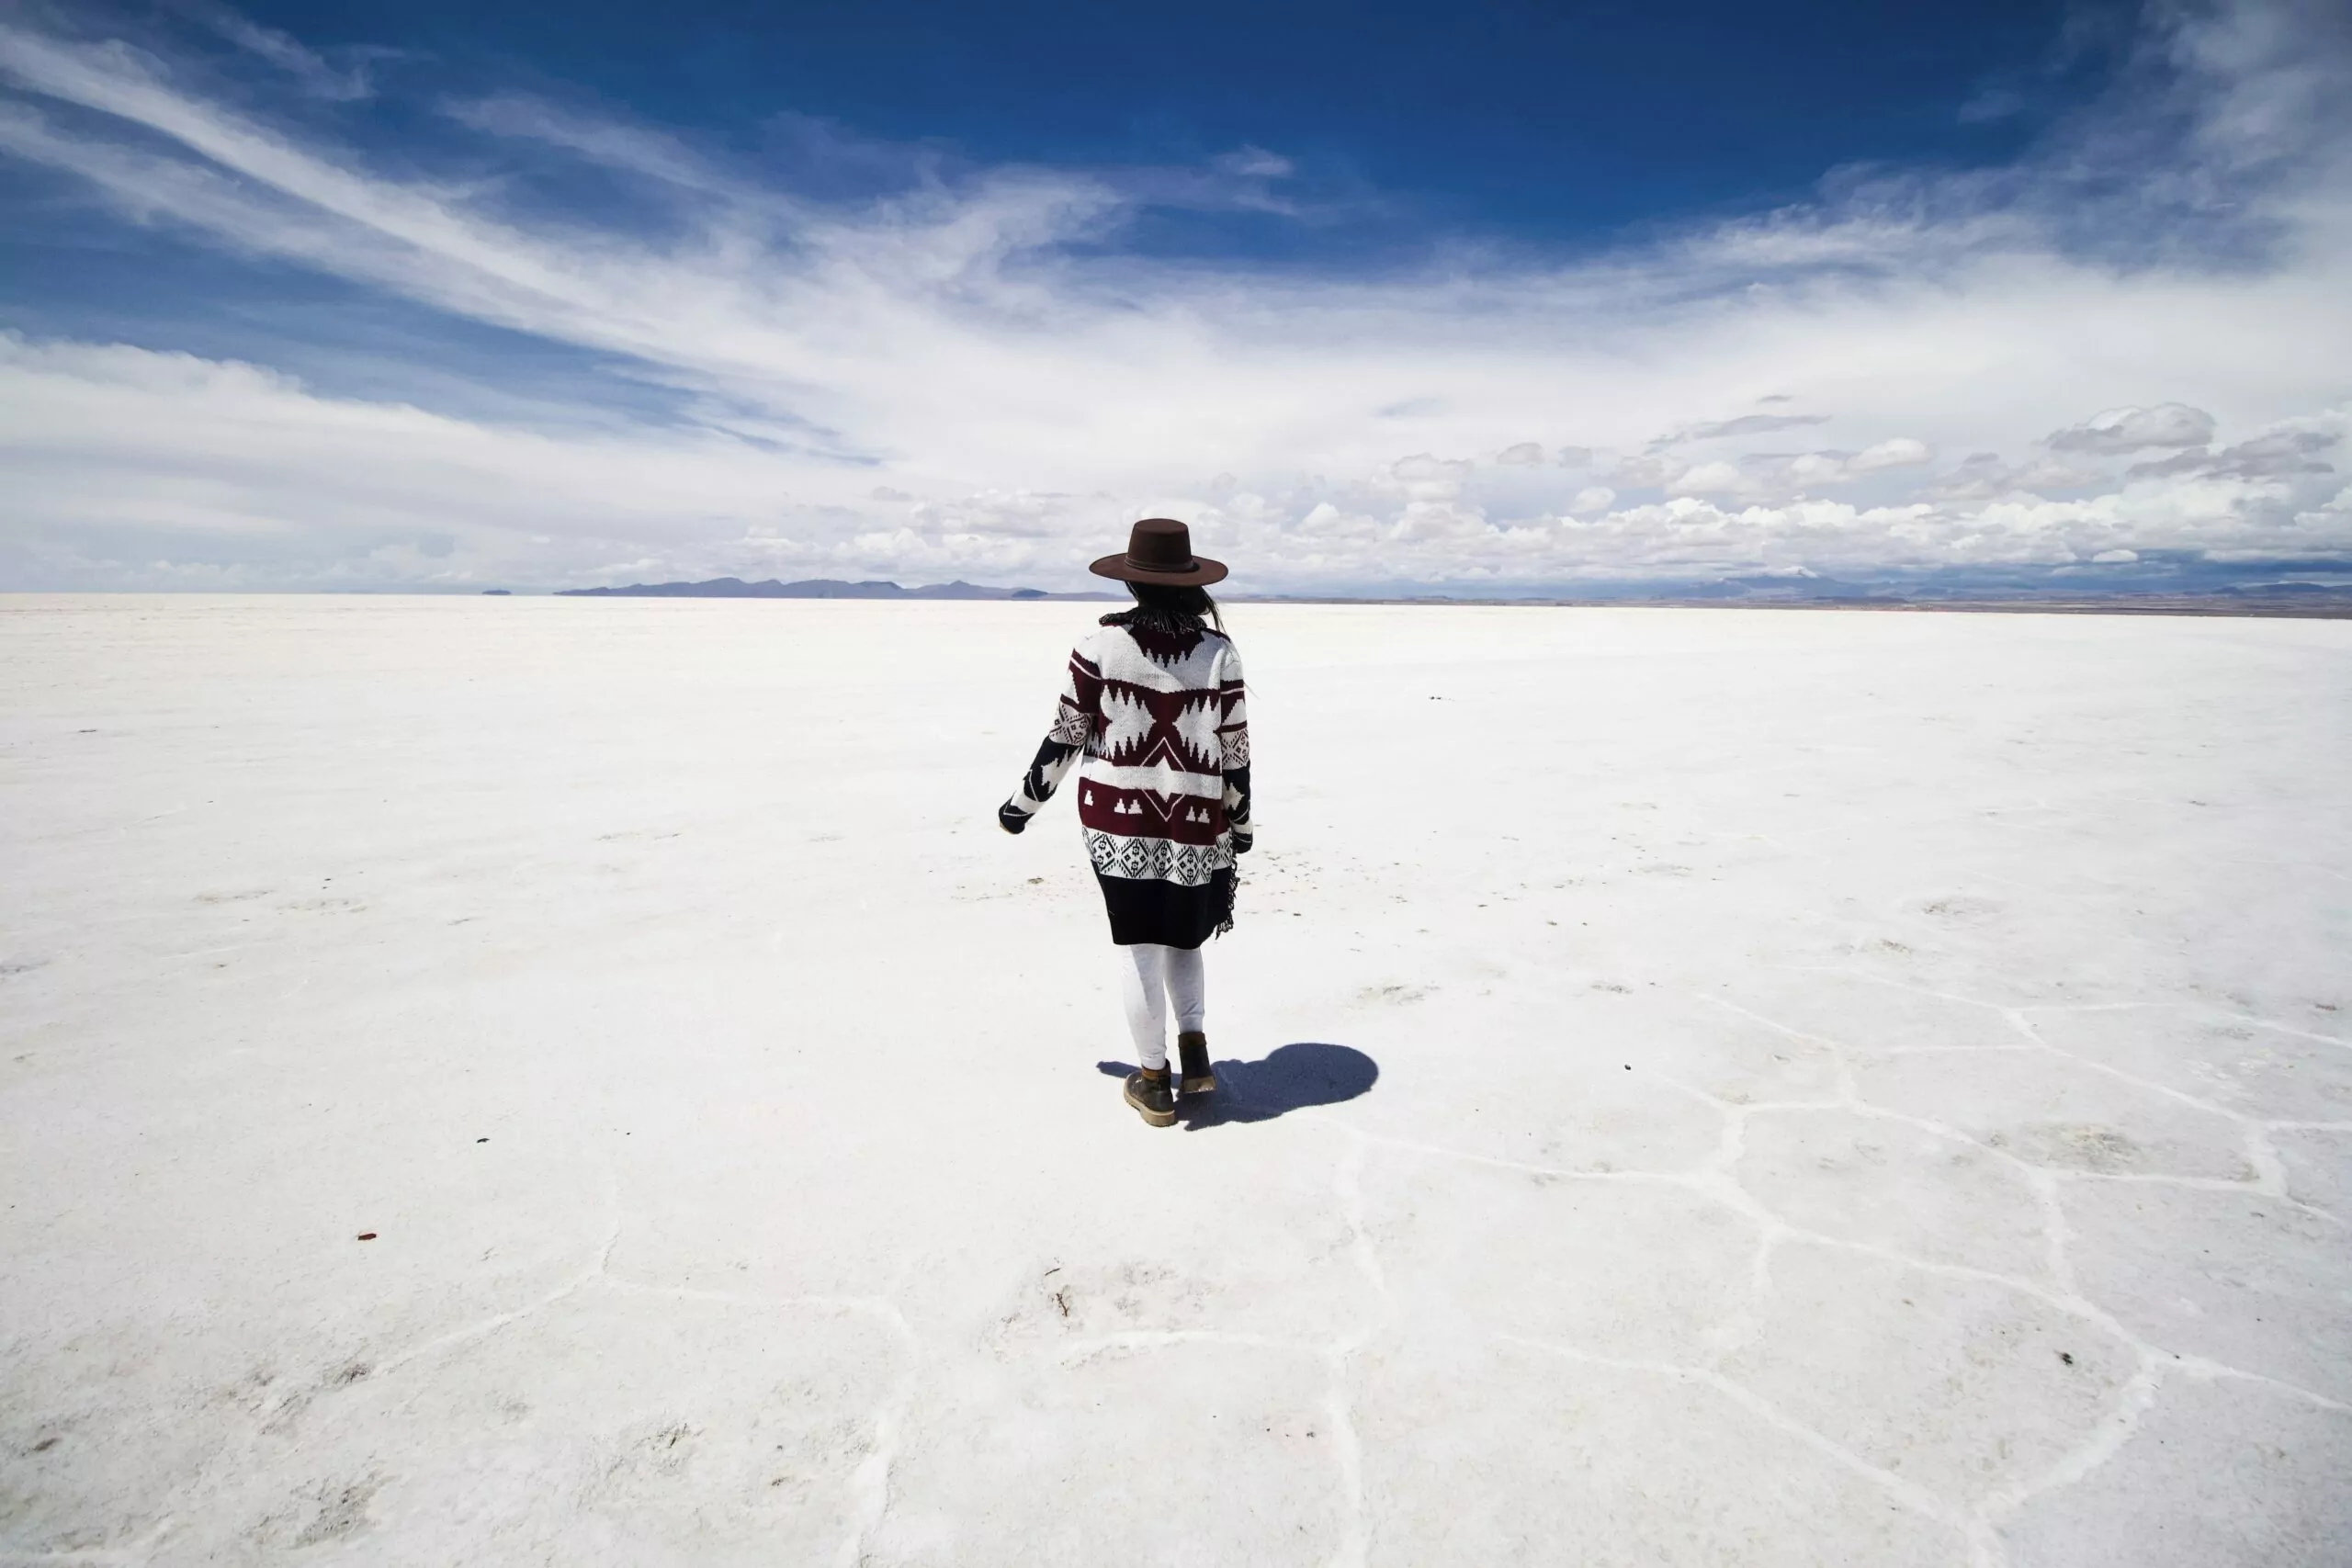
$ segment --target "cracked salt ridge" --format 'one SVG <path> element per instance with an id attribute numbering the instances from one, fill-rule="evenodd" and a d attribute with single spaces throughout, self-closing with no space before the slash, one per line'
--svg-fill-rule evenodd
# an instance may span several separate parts
<path id="1" fill-rule="evenodd" d="M 1715 1108 L 1726 1119 L 1719 1147 L 1702 1165 L 1679 1172 L 1567 1170 L 1348 1129 L 1358 1151 L 1367 1144 L 1569 1181 L 1652 1183 L 1684 1188 L 1735 1210 L 1759 1228 L 1759 1239 L 1750 1273 L 1750 1300 L 1708 1337 L 1717 1347 L 1699 1364 L 1628 1359 L 1524 1336 L 1499 1334 L 1493 1337 L 1568 1359 L 1709 1386 L 1874 1484 L 1908 1510 L 1962 1533 L 1976 1568 L 2004 1568 L 2008 1560 L 1998 1528 L 2035 1497 L 2081 1481 L 2121 1450 L 2154 1404 L 2167 1371 L 2202 1380 L 2237 1379 L 2268 1387 L 2334 1413 L 2352 1412 L 2352 1405 L 2280 1380 L 2162 1348 L 2138 1336 L 2077 1292 L 2064 1247 L 2069 1235 L 2055 1194 L 2059 1179 L 2135 1179 L 2286 1197 L 2278 1161 L 2250 1162 L 2260 1175 L 2256 1184 L 2042 1168 L 1931 1119 L 1881 1110 L 1861 1100 L 1843 1045 L 1715 997 L 1702 998 L 1770 1030 L 1829 1049 L 1838 1068 L 1839 1094 L 1835 1100 L 1734 1103 L 1668 1078 L 1668 1087 Z M 2137 1367 L 2091 1435 L 2031 1482 L 1991 1494 L 1972 1508 L 1956 1508 L 1928 1490 L 1869 1461 L 1716 1370 L 1723 1360 L 1761 1331 L 1760 1304 L 1771 1295 L 1770 1255 L 1790 1239 L 1850 1252 L 1939 1276 L 1999 1285 L 2047 1304 L 2106 1333 L 2133 1352 Z M 1746 1122 L 1754 1114 L 1790 1111 L 1838 1111 L 1906 1123 L 1984 1150 L 2017 1167 L 2041 1197 L 2054 1291 L 2020 1277 L 1936 1260 L 1789 1224 L 1740 1187 L 1733 1173 L 1743 1150 Z M 2031 1048 L 2075 1058 L 2035 1035 L 2018 1010 L 1850 973 L 1850 976 L 1995 1010 L 2029 1036 Z M 1350 1218 L 1376 1281 L 1379 1267 L 1360 1214 L 1360 1165 L 1349 1167 L 1344 1190 L 1355 1201 Z M 2256 1134 L 2267 1123 L 2103 1066 L 2114 1076 L 2251 1125 Z"/>
<path id="2" fill-rule="evenodd" d="M 1701 998 L 1792 1039 L 1822 1046 L 1832 1054 L 1839 1093 L 1829 1100 L 1732 1102 L 1668 1077 L 1666 1086 L 1715 1109 L 1725 1120 L 1717 1148 L 1704 1163 L 1683 1171 L 1571 1170 L 1369 1133 L 1331 1113 L 1317 1114 L 1351 1134 L 1335 1183 L 1351 1232 L 1351 1248 L 1385 1310 L 1389 1296 L 1362 1208 L 1362 1161 L 1372 1145 L 1564 1180 L 1679 1186 L 1735 1210 L 1759 1230 L 1749 1275 L 1749 1301 L 1706 1336 L 1713 1347 L 1702 1362 L 1690 1364 L 1617 1358 L 1527 1336 L 1498 1333 L 1493 1338 L 1567 1359 L 1708 1386 L 1880 1488 L 1903 1507 L 1962 1534 L 1976 1568 L 2003 1568 L 2008 1562 L 1999 1528 L 2037 1496 L 2079 1483 L 2122 1450 L 2155 1404 L 2167 1371 L 2205 1381 L 2233 1379 L 2259 1384 L 2333 1413 L 2352 1412 L 2352 1405 L 2278 1379 L 2159 1348 L 2081 1295 L 2066 1249 L 2069 1233 L 2057 1193 L 2061 1180 L 2138 1182 L 2265 1195 L 2333 1224 L 2343 1220 L 2286 1194 L 2284 1169 L 2266 1141 L 2267 1128 L 2352 1126 L 2253 1117 L 2056 1047 L 2037 1032 L 2025 1014 L 2146 1006 L 2135 1003 L 2016 1008 L 1848 971 L 1790 965 L 1859 979 L 1995 1012 L 2026 1038 L 2018 1046 L 1912 1047 L 1916 1050 L 2045 1052 L 2242 1125 L 2253 1182 L 2148 1173 L 2087 1171 L 2039 1165 L 1937 1120 L 1876 1107 L 1862 1098 L 1846 1047 L 1834 1038 L 1792 1028 L 1746 1007 L 1709 995 Z M 2120 1342 L 2135 1357 L 2134 1370 L 2087 1437 L 2031 1481 L 1991 1492 L 1972 1507 L 1959 1507 L 1833 1440 L 1717 1369 L 1761 1333 L 1773 1252 L 1790 1240 L 1855 1253 L 1940 1277 L 1997 1285 L 2053 1307 Z M 1734 1174 L 1744 1150 L 1747 1122 L 1756 1113 L 1834 1111 L 1905 1124 L 1981 1150 L 2012 1166 L 2037 1196 L 2054 1291 L 2024 1277 L 1954 1264 L 1790 1224 L 1745 1190 Z M 1182 1330 L 1094 1337 L 1072 1348 L 1080 1356 L 1098 1347 L 1202 1342 L 1294 1348 L 1322 1354 L 1333 1365 L 1332 1420 L 1344 1436 L 1340 1461 L 1351 1529 L 1334 1562 L 1360 1565 L 1367 1551 L 1360 1452 L 1347 1393 L 1347 1361 L 1377 1332 L 1367 1327 L 1327 1345 L 1214 1330 Z M 2214 1012 L 2335 1046 L 2344 1043 L 2246 1015 Z"/>
<path id="3" fill-rule="evenodd" d="M 2136 1181 L 2208 1190 L 2251 1192 L 2276 1199 L 2311 1216 L 2342 1226 L 2346 1220 L 2293 1198 L 2287 1190 L 2284 1168 L 2267 1139 L 2268 1130 L 2343 1125 L 2255 1117 L 2224 1105 L 2141 1077 L 2051 1043 L 2033 1026 L 2028 1014 L 2108 1011 L 2162 1005 L 2251 1024 L 2339 1048 L 2347 1048 L 2343 1042 L 2258 1018 L 2214 1010 L 2193 1010 L 2175 1004 L 2112 1003 L 2012 1007 L 1869 975 L 1807 965 L 1787 965 L 1796 973 L 1827 973 L 1993 1012 L 2025 1038 L 2018 1049 L 2041 1051 L 2152 1093 L 2236 1122 L 2243 1130 L 2246 1165 L 2256 1174 L 2254 1182 L 2146 1172 L 2105 1172 L 2041 1166 L 1944 1124 L 1872 1106 L 1861 1099 L 1845 1060 L 1841 1043 L 1822 1035 L 1796 1030 L 1718 998 L 1706 998 L 1769 1028 L 1838 1053 L 1842 1103 L 1834 1108 L 1914 1124 L 1974 1145 L 2031 1171 L 2062 1179 Z M 1900 1049 L 1880 1055 L 1918 1054 L 1922 1049 L 1961 1051 L 2001 1049 L 1997 1047 L 1955 1046 Z"/>
<path id="4" fill-rule="evenodd" d="M 865 1559 L 866 1547 L 887 1515 L 890 1501 L 890 1472 L 900 1444 L 902 1424 L 914 1394 L 920 1344 L 892 1292 L 876 1296 L 818 1294 L 771 1296 L 652 1283 L 611 1274 L 608 1264 L 624 1231 L 615 1202 L 616 1216 L 591 1265 L 575 1279 L 527 1304 L 436 1337 L 395 1356 L 372 1371 L 386 1377 L 422 1359 L 484 1337 L 529 1317 L 594 1285 L 619 1292 L 777 1311 L 818 1311 L 869 1316 L 888 1326 L 900 1347 L 902 1368 L 891 1392 L 871 1416 L 869 1451 L 851 1478 L 856 1523 L 833 1559 L 840 1568 L 853 1568 Z"/>
<path id="5" fill-rule="evenodd" d="M 1998 1527 L 2035 1497 L 2082 1480 L 2120 1451 L 2154 1403 L 2166 1370 L 2194 1378 L 2239 1378 L 2283 1392 L 2325 1411 L 2352 1411 L 2352 1406 L 2289 1382 L 2154 1347 L 2075 1292 L 2067 1262 L 2063 1215 L 2050 1206 L 2051 1271 L 2064 1288 L 2052 1292 L 2027 1279 L 1955 1265 L 1789 1224 L 1772 1215 L 1731 1178 L 1749 1115 L 1779 1110 L 1845 1110 L 1909 1122 L 1967 1144 L 1976 1141 L 1922 1118 L 1878 1112 L 1859 1100 L 1764 1102 L 1739 1106 L 1676 1083 L 1674 1088 L 1715 1106 L 1727 1121 L 1717 1154 L 1692 1170 L 1566 1170 L 1367 1134 L 1354 1134 L 1357 1140 L 1408 1152 L 1578 1182 L 1651 1182 L 1685 1188 L 1733 1208 L 1760 1229 L 1750 1278 L 1751 1299 L 1717 1338 L 1717 1349 L 1701 1363 L 1641 1361 L 1506 1333 L 1497 1338 L 1566 1359 L 1710 1386 L 1874 1484 L 1912 1512 L 1962 1533 L 1977 1568 L 2000 1568 L 2007 1562 Z M 2081 1319 L 2129 1347 L 2139 1365 L 2091 1436 L 2030 1483 L 1991 1495 L 1971 1509 L 1961 1509 L 1814 1429 L 1716 1369 L 1760 1327 L 1757 1308 L 1771 1291 L 1771 1252 L 1792 1239 L 1886 1260 L 1928 1274 L 2005 1286 Z M 1977 1145 L 2021 1167 L 2044 1192 L 2052 1192 L 2059 1170 L 2045 1170 L 1985 1145 Z M 1742 1008 L 1733 1010 L 1779 1031 L 1785 1027 Z M 1357 1217 L 1357 1238 L 1368 1252 L 1372 1246 Z M 1835 1050 L 1836 1042 L 1804 1036 Z"/>
<path id="6" fill-rule="evenodd" d="M 622 1294 L 709 1303 L 763 1310 L 822 1312 L 868 1316 L 888 1327 L 900 1347 L 902 1369 L 891 1391 L 870 1416 L 868 1453 L 848 1483 L 855 1503 L 855 1526 L 834 1557 L 837 1563 L 852 1566 L 865 1559 L 866 1544 L 888 1510 L 890 1473 L 905 1414 L 914 1392 L 919 1346 L 910 1325 L 889 1294 L 867 1296 L 815 1293 L 776 1296 L 658 1284 L 612 1273 L 610 1260 L 625 1232 L 616 1199 L 613 1218 L 588 1264 L 571 1280 L 518 1307 L 499 1312 L 419 1342 L 376 1363 L 354 1359 L 330 1377 L 338 1385 L 387 1379 L 448 1351 L 485 1339 L 595 1287 Z M 168 1513 L 137 1543 L 118 1549 L 27 1553 L 0 1551 L 0 1562 L 140 1563 L 174 1533 L 175 1519 Z M 251 1425 L 237 1453 L 220 1455 L 201 1469 L 192 1484 L 202 1487 L 222 1469 L 234 1469 L 251 1456 L 254 1440 L 307 1407 L 320 1391 L 305 1387 L 282 1395 Z"/>
<path id="7" fill-rule="evenodd" d="M 864 1560 L 868 1543 L 886 1517 L 889 1505 L 891 1471 L 900 1446 L 903 1424 L 914 1394 L 921 1344 L 902 1311 L 888 1294 L 877 1296 L 803 1295 L 775 1297 L 653 1284 L 603 1274 L 600 1264 L 599 1279 L 609 1287 L 624 1293 L 701 1301 L 767 1310 L 813 1310 L 870 1316 L 888 1326 L 900 1348 L 901 1369 L 892 1390 L 870 1417 L 870 1450 L 849 1481 L 854 1499 L 855 1526 L 834 1557 L 837 1564 L 851 1568 Z"/>
<path id="8" fill-rule="evenodd" d="M 1348 1252 L 1380 1308 L 1371 1319 L 1326 1342 L 1216 1329 L 1139 1330 L 1086 1337 L 1065 1346 L 1063 1359 L 1077 1362 L 1102 1351 L 1201 1342 L 1291 1349 L 1323 1359 L 1330 1380 L 1326 1406 L 1348 1527 L 1331 1561 L 1340 1568 L 1361 1568 L 1371 1546 L 1349 1364 L 1393 1319 L 1391 1298 L 1363 1210 L 1362 1178 L 1366 1160 L 1377 1147 L 1570 1181 L 1661 1185 L 1684 1189 L 1731 1209 L 1758 1229 L 1746 1302 L 1706 1335 L 1711 1351 L 1692 1364 L 1607 1356 L 1567 1344 L 1502 1332 L 1492 1338 L 1570 1360 L 1708 1387 L 1876 1486 L 1903 1507 L 1963 1535 L 1976 1568 L 2002 1568 L 2007 1562 L 1998 1528 L 2036 1496 L 2080 1482 L 2121 1450 L 2156 1403 L 2165 1373 L 2256 1382 L 2334 1413 L 2352 1411 L 2351 1405 L 2276 1378 L 2160 1348 L 2079 1294 L 2066 1253 L 2067 1229 L 2055 1192 L 2061 1179 L 2137 1181 L 2260 1194 L 2290 1202 L 2278 1160 L 2249 1158 L 2256 1182 L 2044 1168 L 1933 1119 L 1882 1109 L 1862 1100 L 1844 1044 L 1716 997 L 1702 998 L 1729 1012 L 1831 1052 L 1840 1092 L 1832 1100 L 1733 1102 L 1669 1078 L 1666 1087 L 1715 1110 L 1724 1120 L 1715 1150 L 1700 1165 L 1681 1171 L 1569 1170 L 1367 1132 L 1329 1112 L 1304 1113 L 1345 1135 L 1331 1187 L 1349 1233 Z M 2090 1435 L 2036 1478 L 1961 1508 L 1841 1445 L 1718 1369 L 1761 1333 L 1775 1250 L 1791 1240 L 1865 1256 L 1939 1277 L 1996 1285 L 2030 1297 L 2097 1328 L 2132 1350 L 2136 1367 Z M 1738 1184 L 1747 1120 L 1758 1114 L 1829 1110 L 1903 1123 L 1975 1147 L 2017 1168 L 2041 1201 L 2052 1290 L 2027 1278 L 1946 1262 L 1788 1224 Z M 773 1310 L 813 1310 L 869 1315 L 888 1325 L 900 1344 L 903 1366 L 890 1394 L 870 1418 L 871 1449 L 851 1479 L 857 1523 L 834 1562 L 854 1568 L 890 1509 L 890 1472 L 914 1392 L 919 1340 L 892 1295 L 761 1295 L 639 1281 L 610 1273 L 610 1258 L 623 1234 L 616 1195 L 615 1218 L 588 1266 L 575 1278 L 528 1303 L 433 1337 L 380 1362 L 371 1375 L 390 1376 L 417 1360 L 494 1333 L 597 1284 L 617 1292 Z M 2245 1125 L 2255 1138 L 2267 1127 L 2339 1125 L 2254 1118 L 2071 1054 L 2042 1040 L 2022 1014 L 2107 1007 L 2012 1009 L 1871 976 L 1848 976 L 1996 1012 L 2029 1039 L 2015 1049 L 2045 1051 Z M 39 1562 L 129 1562 L 169 1532 L 168 1518 L 142 1546 L 111 1552 L 46 1554 Z M 2335 1224 L 2341 1221 L 2308 1205 L 2292 1205 Z"/>
<path id="9" fill-rule="evenodd" d="M 334 1379 L 340 1383 L 385 1379 L 439 1354 L 485 1338 L 594 1287 L 621 1293 L 775 1311 L 814 1311 L 867 1316 L 888 1327 L 900 1348 L 901 1370 L 890 1392 L 869 1417 L 869 1451 L 848 1482 L 855 1504 L 854 1528 L 833 1558 L 840 1568 L 855 1568 L 890 1506 L 890 1471 L 899 1449 L 904 1417 L 913 1397 L 920 1346 L 915 1334 L 890 1293 L 870 1296 L 818 1293 L 772 1296 L 637 1280 L 611 1272 L 610 1260 L 625 1232 L 616 1179 L 605 1237 L 575 1277 L 526 1303 L 425 1339 L 373 1364 L 355 1359 Z M 167 1513 L 138 1543 L 118 1549 L 26 1553 L 0 1551 L 0 1562 L 138 1564 L 170 1537 L 176 1521 Z M 234 1468 L 249 1460 L 256 1439 L 307 1406 L 319 1391 L 304 1387 L 281 1396 L 251 1426 L 235 1455 L 221 1454 L 201 1469 L 187 1489 L 203 1486 L 222 1468 Z"/>
<path id="10" fill-rule="evenodd" d="M 1355 1420 L 1351 1366 L 1352 1358 L 1374 1340 L 1393 1317 L 1390 1294 L 1363 1212 L 1362 1173 L 1369 1147 L 1384 1141 L 1332 1118 L 1314 1117 L 1348 1134 L 1333 1175 L 1333 1192 L 1349 1232 L 1348 1253 L 1380 1307 L 1369 1320 L 1327 1342 L 1214 1329 L 1136 1330 L 1079 1337 L 1064 1348 L 1063 1359 L 1074 1362 L 1107 1350 L 1200 1343 L 1294 1350 L 1323 1360 L 1329 1382 L 1324 1414 L 1336 1438 L 1332 1446 L 1346 1520 L 1345 1530 L 1330 1562 L 1334 1568 L 1361 1568 L 1367 1560 L 1371 1540 L 1365 1506 L 1362 1445 Z"/>

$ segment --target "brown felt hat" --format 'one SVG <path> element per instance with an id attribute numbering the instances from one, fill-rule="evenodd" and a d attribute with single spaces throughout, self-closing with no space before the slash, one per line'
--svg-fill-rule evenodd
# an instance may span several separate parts
<path id="1" fill-rule="evenodd" d="M 1099 576 L 1133 582 L 1156 582 L 1173 586 L 1211 584 L 1228 575 L 1225 563 L 1193 555 L 1187 525 L 1178 520 L 1150 517 L 1133 524 L 1128 548 L 1124 553 L 1106 556 L 1092 562 L 1090 570 Z"/>

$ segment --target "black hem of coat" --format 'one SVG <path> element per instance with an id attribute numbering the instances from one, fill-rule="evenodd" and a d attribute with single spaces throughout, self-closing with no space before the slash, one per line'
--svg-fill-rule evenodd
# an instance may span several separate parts
<path id="1" fill-rule="evenodd" d="M 1102 893 L 1114 945 L 1150 943 L 1187 950 L 1198 949 L 1210 936 L 1231 927 L 1234 887 L 1234 872 L 1230 868 L 1216 871 L 1207 884 L 1193 887 L 1163 880 L 1113 877 L 1095 872 Z"/>

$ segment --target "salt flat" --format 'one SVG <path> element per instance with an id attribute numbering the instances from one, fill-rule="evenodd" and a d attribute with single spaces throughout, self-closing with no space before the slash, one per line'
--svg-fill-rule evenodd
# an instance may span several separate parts
<path id="1" fill-rule="evenodd" d="M 1017 840 L 991 820 L 1041 734 L 1080 605 L 17 597 L 0 602 L 0 1560 L 91 1562 L 838 1563 L 2342 1564 L 2352 1540 L 2352 624 L 2115 617 L 1243 606 L 1261 828 L 1234 933 L 1210 949 L 1210 1040 L 1234 1090 L 1224 1116 L 1148 1130 L 1096 1064 L 1128 1056 L 1102 919 L 1065 801 Z"/>

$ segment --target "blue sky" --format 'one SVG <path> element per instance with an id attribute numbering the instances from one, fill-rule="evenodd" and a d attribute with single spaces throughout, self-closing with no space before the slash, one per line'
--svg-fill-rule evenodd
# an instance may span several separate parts
<path id="1" fill-rule="evenodd" d="M 1144 19 L 1131 6 L 218 5 L 0 7 L 0 587 L 372 588 L 565 585 L 720 573 L 1069 584 L 1133 515 L 1186 515 L 1250 589 L 1521 592 L 1730 576 L 2052 572 L 2121 585 L 2155 561 L 2314 578 L 2352 570 L 2352 498 L 2338 469 L 2352 386 L 2352 31 L 2341 6 L 2282 0 L 2202 6 L 1198 6 Z"/>
<path id="2" fill-rule="evenodd" d="M 2130 14 L 2031 4 L 1912 6 L 1840 0 L 1797 7 L 1711 3 L 1644 6 L 1226 4 L 1166 7 L 1022 4 L 842 4 L 553 6 L 402 6 L 396 38 L 383 33 L 383 6 L 263 6 L 245 15 L 328 51 L 391 43 L 431 54 L 452 76 L 486 92 L 525 82 L 555 94 L 590 93 L 662 124 L 702 131 L 744 152 L 779 151 L 779 114 L 829 121 L 855 136 L 923 144 L 980 163 L 1030 162 L 1075 166 L 1202 164 L 1245 145 L 1278 149 L 1335 203 L 1378 197 L 1396 219 L 1391 242 L 1432 220 L 1521 239 L 1604 240 L 1626 223 L 1804 197 L 1825 168 L 1856 161 L 1932 159 L 1969 165 L 2015 155 L 2031 127 L 2099 82 Z M 1170 242 L 1292 250 L 1297 240 L 1272 224 L 1229 236 L 1170 224 Z"/>

